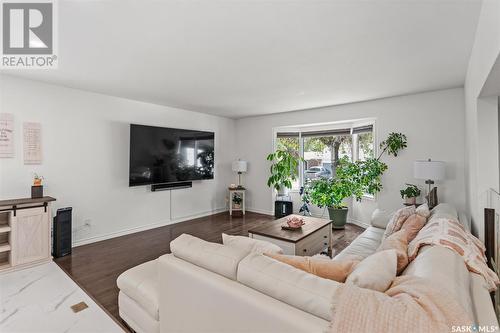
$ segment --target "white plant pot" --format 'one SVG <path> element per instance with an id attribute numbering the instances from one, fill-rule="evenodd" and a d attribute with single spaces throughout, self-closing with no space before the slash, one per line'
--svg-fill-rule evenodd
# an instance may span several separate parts
<path id="1" fill-rule="evenodd" d="M 280 186 L 280 190 L 279 188 L 277 195 L 278 193 L 278 196 L 286 196 L 288 195 L 290 190 L 286 187 L 284 186 Z"/>
<path id="2" fill-rule="evenodd" d="M 416 203 L 416 197 L 410 197 L 408 198 L 409 197 L 405 198 L 405 204 L 411 205 L 415 205 Z"/>

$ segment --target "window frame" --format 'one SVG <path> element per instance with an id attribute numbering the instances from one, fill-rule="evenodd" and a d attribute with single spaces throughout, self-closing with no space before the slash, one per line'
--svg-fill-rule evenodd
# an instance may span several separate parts
<path id="1" fill-rule="evenodd" d="M 372 118 L 368 119 L 365 119 L 324 123 L 309 125 L 300 125 L 279 127 L 273 128 L 273 150 L 274 152 L 277 148 L 278 133 L 298 133 L 299 147 L 299 156 L 304 157 L 304 138 L 301 133 L 310 132 L 315 130 L 328 131 L 333 131 L 343 127 L 345 129 L 347 125 L 351 130 L 352 143 L 351 144 L 351 158 L 353 162 L 359 159 L 359 150 L 358 137 L 359 133 L 353 133 L 353 128 L 372 125 L 373 149 L 373 156 L 378 156 L 377 132 L 376 119 Z M 290 189 L 290 193 L 298 193 L 304 184 L 305 176 L 304 177 L 305 167 L 305 163 L 299 163 L 299 187 Z M 362 200 L 377 201 L 377 195 L 363 194 Z"/>

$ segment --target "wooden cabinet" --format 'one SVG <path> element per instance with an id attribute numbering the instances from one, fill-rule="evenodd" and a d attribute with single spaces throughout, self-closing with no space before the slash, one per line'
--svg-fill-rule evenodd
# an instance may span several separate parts
<path id="1" fill-rule="evenodd" d="M 284 254 L 288 255 L 311 256 L 324 252 L 331 256 L 332 252 L 332 221 L 330 220 L 298 215 L 290 215 L 289 217 L 298 217 L 304 219 L 305 223 L 300 230 L 283 230 L 280 226 L 285 225 L 288 217 L 282 218 L 269 223 L 249 230 L 249 237 L 270 242 L 277 245 L 283 249 Z"/>
<path id="2" fill-rule="evenodd" d="M 6 200 L 0 201 L 0 272 L 10 270 L 26 267 L 51 260 L 51 217 L 50 208 L 48 203 L 55 200 L 49 196 L 37 199 L 24 199 Z"/>
<path id="3" fill-rule="evenodd" d="M 329 224 L 321 229 L 315 232 L 309 236 L 296 243 L 295 248 L 295 255 L 308 256 L 312 256 L 316 254 L 320 253 L 324 251 L 328 252 L 330 248 L 331 244 L 331 228 Z"/>
<path id="4" fill-rule="evenodd" d="M 50 230 L 49 215 L 50 209 L 40 208 L 29 208 L 31 209 L 18 210 L 16 216 L 12 217 L 11 228 L 11 252 L 12 258 L 11 265 L 15 266 L 41 260 L 50 258 Z"/>

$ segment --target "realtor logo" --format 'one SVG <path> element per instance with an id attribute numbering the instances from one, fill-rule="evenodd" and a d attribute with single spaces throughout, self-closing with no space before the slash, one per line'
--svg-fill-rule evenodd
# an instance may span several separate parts
<path id="1" fill-rule="evenodd" d="M 2 68 L 55 68 L 57 63 L 57 57 L 54 53 L 54 5 L 53 1 L 25 2 L 3 1 L 2 6 L 2 47 L 3 53 L 1 65 Z"/>

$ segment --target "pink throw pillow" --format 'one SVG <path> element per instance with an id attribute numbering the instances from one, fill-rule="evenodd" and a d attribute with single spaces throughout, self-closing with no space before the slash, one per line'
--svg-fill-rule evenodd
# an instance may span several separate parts
<path id="1" fill-rule="evenodd" d="M 383 240 L 380 246 L 377 250 L 377 252 L 388 250 L 395 250 L 397 257 L 397 274 L 399 274 L 406 268 L 409 263 L 408 252 L 408 230 L 401 229 Z"/>
<path id="2" fill-rule="evenodd" d="M 408 217 L 414 214 L 415 214 L 415 206 L 411 205 L 413 206 L 408 206 L 400 209 L 396 211 L 394 215 L 389 222 L 386 228 L 386 230 L 384 234 L 384 238 L 386 238 L 392 234 L 400 230 L 402 226 Z"/>
<path id="3" fill-rule="evenodd" d="M 310 258 L 312 257 L 284 255 L 269 253 L 264 253 L 264 255 L 309 273 L 323 278 L 332 280 L 343 283 L 354 268 L 360 261 L 329 260 Z"/>
<path id="4" fill-rule="evenodd" d="M 407 243 L 411 242 L 417 235 L 420 230 L 424 227 L 427 221 L 426 217 L 422 216 L 417 213 L 412 215 L 406 220 L 401 228 L 401 230 L 405 230 L 408 236 Z"/>

